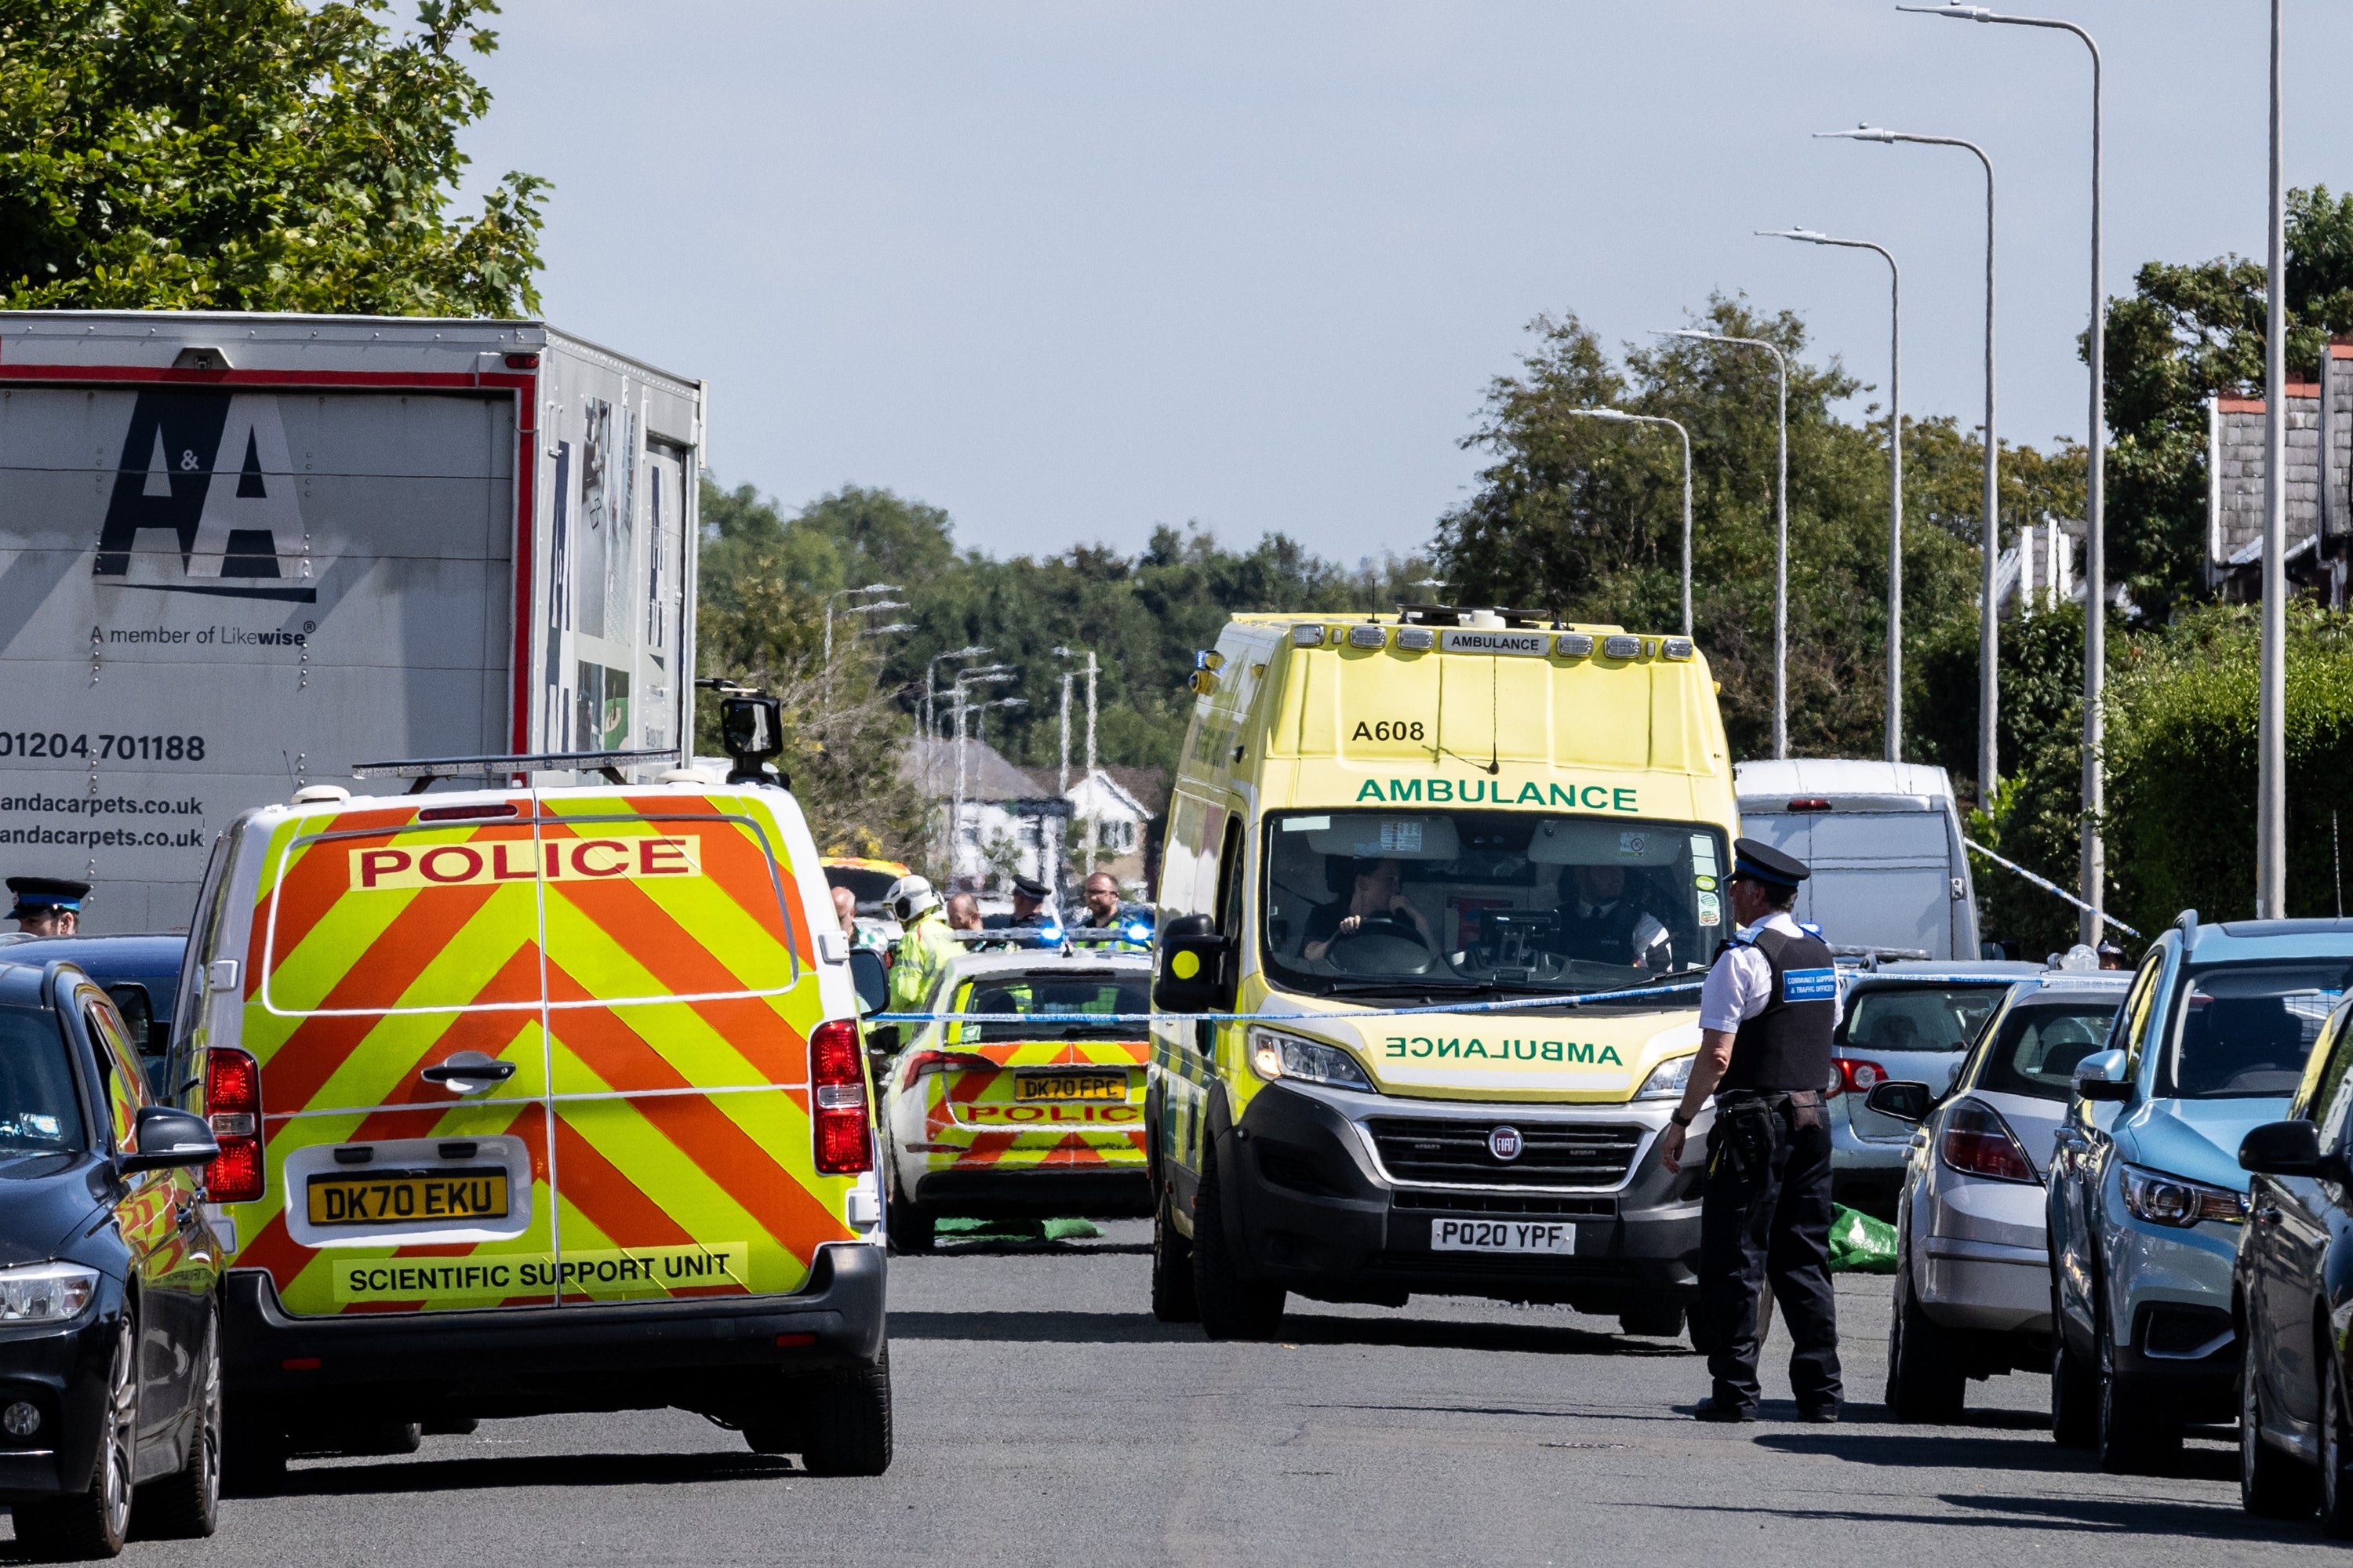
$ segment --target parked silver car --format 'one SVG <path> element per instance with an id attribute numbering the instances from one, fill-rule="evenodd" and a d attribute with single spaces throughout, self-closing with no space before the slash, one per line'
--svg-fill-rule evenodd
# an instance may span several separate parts
<path id="1" fill-rule="evenodd" d="M 1865 1097 L 1876 1084 L 1901 1079 L 1926 1083 L 1940 1097 L 1953 1081 L 1969 1045 L 2011 985 L 2047 972 L 2042 966 L 2010 962 L 1900 962 L 1866 969 L 1841 969 L 1845 1009 L 1834 1037 L 1835 1078 L 1827 1086 L 1832 1139 L 1833 1195 L 1837 1202 L 1885 1218 L 1893 1215 L 1915 1126 L 1868 1108 Z"/>
<path id="2" fill-rule="evenodd" d="M 2055 971 L 2010 987 L 1978 1035 L 1947 1093 L 1920 1082 L 1890 1082 L 1871 1091 L 1872 1113 L 1905 1127 L 1911 1135 L 1897 1220 L 1898 1255 L 1884 1399 L 1899 1421 L 1950 1421 L 1964 1406 L 1967 1383 L 2011 1370 L 2043 1370 L 2049 1365 L 2050 1288 L 2043 1187 L 2055 1136 L 2069 1109 L 2073 1070 L 2084 1057 L 2101 1049 L 2127 983 L 2126 975 Z"/>

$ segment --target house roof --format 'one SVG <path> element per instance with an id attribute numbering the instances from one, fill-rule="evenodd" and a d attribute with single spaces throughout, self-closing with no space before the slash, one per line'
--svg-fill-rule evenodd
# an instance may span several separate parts
<path id="1" fill-rule="evenodd" d="M 1053 799 L 1056 793 L 1050 779 L 1042 780 L 1018 768 L 986 742 L 968 739 L 963 745 L 964 793 L 967 800 L 992 800 Z M 931 798 L 948 799 L 956 793 L 959 765 L 957 744 L 954 741 L 915 737 L 902 757 L 902 774 Z"/>

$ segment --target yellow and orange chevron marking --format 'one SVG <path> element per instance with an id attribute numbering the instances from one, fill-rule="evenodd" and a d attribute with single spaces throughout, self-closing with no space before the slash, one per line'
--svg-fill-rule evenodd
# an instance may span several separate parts
<path id="1" fill-rule="evenodd" d="M 1145 1042 L 953 1042 L 948 1048 L 963 1059 L 986 1059 L 1002 1070 L 966 1065 L 953 1072 L 927 1074 L 923 1078 L 925 1163 L 928 1169 L 1141 1168 L 1145 1160 L 1144 1090 L 1149 1047 Z M 1018 1099 L 1017 1068 L 1117 1067 L 1127 1077 L 1126 1096 L 1121 1100 L 1038 1102 Z"/>
<path id="2" fill-rule="evenodd" d="M 842 1214 L 851 1178 L 816 1175 L 810 1148 L 807 1037 L 821 1018 L 807 927 L 779 824 L 756 793 L 507 792 L 514 819 L 420 824 L 413 804 L 288 817 L 242 852 L 261 861 L 247 959 L 241 1044 L 260 1061 L 269 1187 L 260 1201 L 232 1210 L 247 1243 L 236 1263 L 269 1269 L 290 1311 L 334 1313 L 797 1289 L 820 1243 L 854 1238 Z M 459 1140 L 520 1149 L 529 1178 L 493 1239 L 374 1238 L 353 1245 L 307 1225 L 286 1162 L 309 1149 L 399 1139 Z M 459 1051 L 479 1052 L 515 1069 L 486 1092 L 458 1097 L 420 1074 Z M 360 1269 L 382 1259 L 465 1259 L 448 1269 Z"/>

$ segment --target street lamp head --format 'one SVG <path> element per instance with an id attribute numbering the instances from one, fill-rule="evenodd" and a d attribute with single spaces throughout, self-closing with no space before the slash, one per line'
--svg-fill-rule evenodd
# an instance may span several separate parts
<path id="1" fill-rule="evenodd" d="M 1855 129 L 1812 133 L 1814 139 L 1847 139 L 1893 144 L 1897 139 L 1896 133 L 1887 129 L 1859 123 Z"/>
<path id="2" fill-rule="evenodd" d="M 1895 8 L 1901 12 L 1942 16 L 1957 19 L 1989 21 L 1994 14 L 1989 6 L 1950 4 L 1943 5 L 1898 5 Z"/>
<path id="3" fill-rule="evenodd" d="M 1609 421 L 1630 422 L 1635 420 L 1637 417 L 1611 407 L 1569 409 L 1569 413 Z"/>
<path id="4" fill-rule="evenodd" d="M 858 634 L 862 637 L 871 637 L 900 633 L 918 630 L 915 623 L 896 622 L 886 625 L 866 628 Z"/>
<path id="5" fill-rule="evenodd" d="M 1780 230 L 1761 230 L 1753 232 L 1760 237 L 1774 237 L 1814 244 L 1832 243 L 1831 238 L 1820 231 L 1799 228 Z"/>
<path id="6" fill-rule="evenodd" d="M 881 583 L 872 583 L 859 588 L 848 590 L 861 593 L 882 593 L 904 591 L 902 585 L 892 585 Z"/>

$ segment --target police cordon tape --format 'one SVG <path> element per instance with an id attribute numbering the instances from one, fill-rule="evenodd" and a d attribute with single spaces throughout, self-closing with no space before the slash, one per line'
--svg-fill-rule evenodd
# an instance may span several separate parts
<path id="1" fill-rule="evenodd" d="M 1443 1003 L 1398 1008 L 1355 1008 L 1329 1013 L 1276 1012 L 1128 1013 L 1060 1012 L 1002 1013 L 949 1012 L 893 1012 L 867 1015 L 867 1023 L 935 1022 L 1024 1023 L 1149 1023 L 1156 1020 L 1192 1022 L 1267 1022 L 1297 1023 L 1317 1018 L 1354 1019 L 1443 1014 L 1455 1015 L 1579 1006 L 1698 991 L 1704 983 L 1701 979 L 1663 985 L 1649 985 L 1574 995 L 1514 998 L 1499 1001 Z"/>

